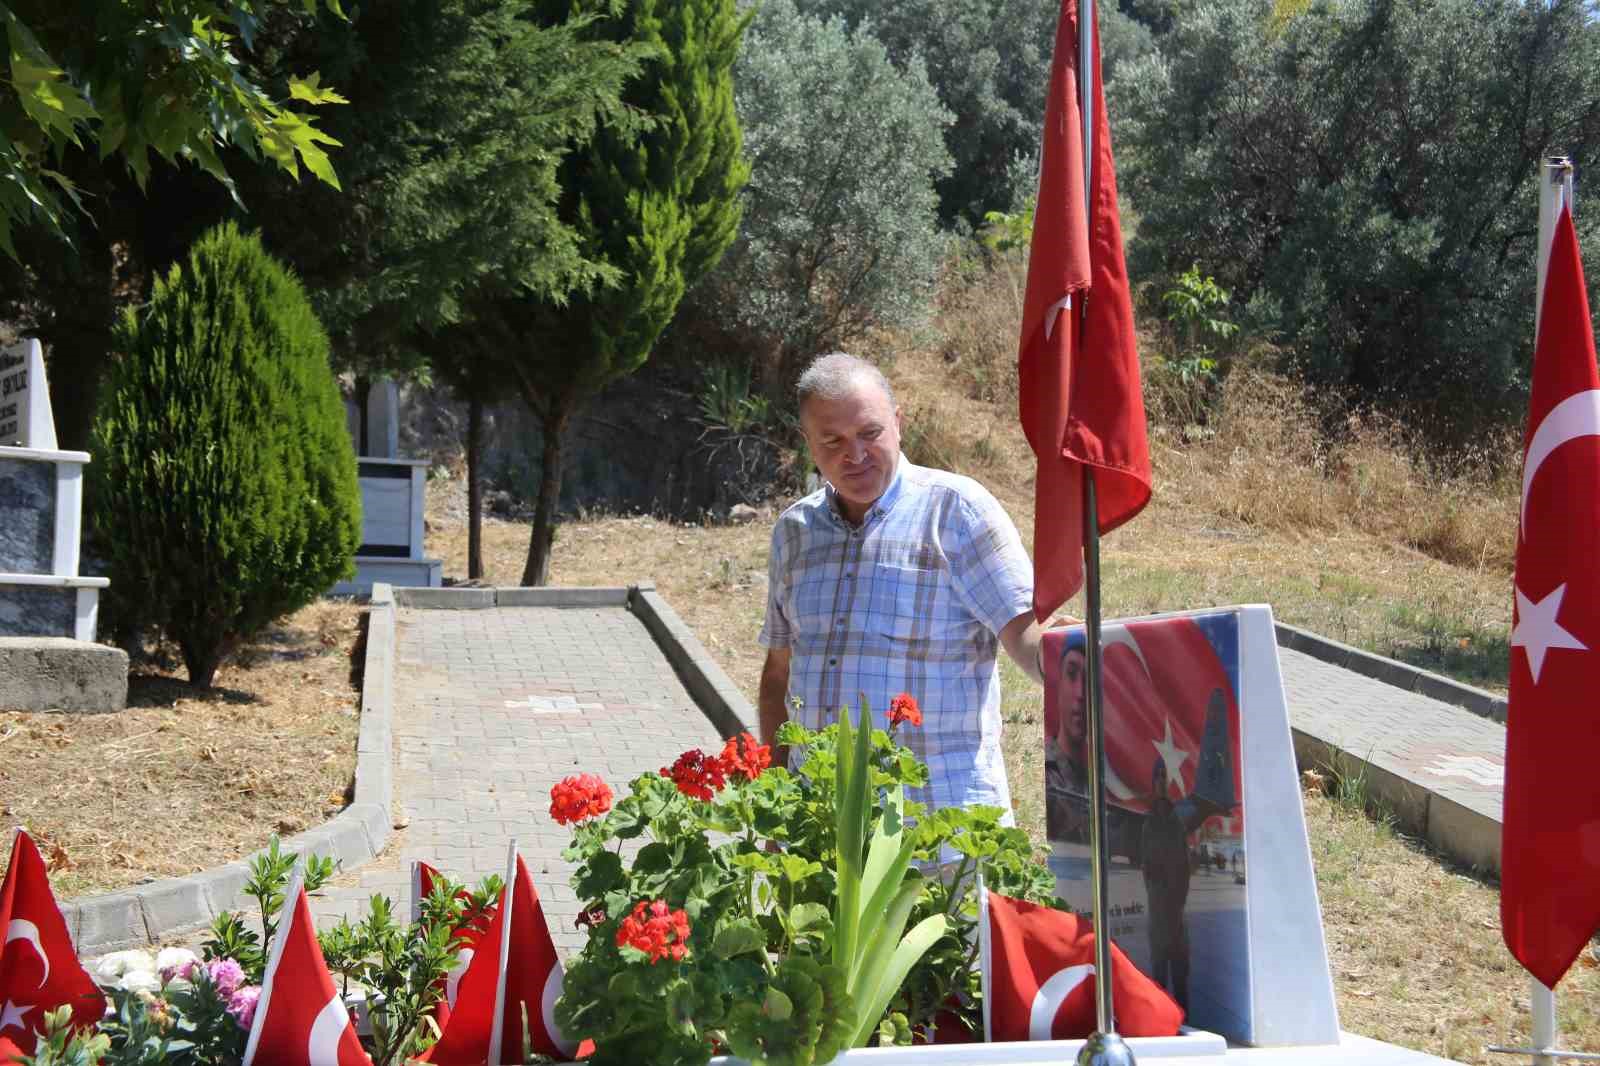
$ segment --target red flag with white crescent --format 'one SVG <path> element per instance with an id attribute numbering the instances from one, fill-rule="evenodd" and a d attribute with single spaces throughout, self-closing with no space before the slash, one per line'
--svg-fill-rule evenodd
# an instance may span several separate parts
<path id="1" fill-rule="evenodd" d="M 1095 981 L 1095 940 L 1091 923 L 1073 914 L 986 891 L 980 929 L 987 1040 L 994 1041 L 1080 1039 L 1096 1029 Z M 1122 1036 L 1175 1036 L 1184 1016 L 1183 1010 L 1159 985 L 1140 971 L 1113 941 L 1111 950 L 1116 1029 Z"/>
<path id="2" fill-rule="evenodd" d="M 1083 107 L 1079 92 L 1078 0 L 1062 0 L 1047 100 L 1040 177 L 1031 244 L 1019 350 L 1019 412 L 1023 429 L 1037 460 L 1035 524 L 1035 613 L 1041 623 L 1076 592 L 1083 580 L 1084 469 L 1095 469 L 1098 529 L 1106 534 L 1136 516 L 1151 495 L 1151 469 L 1129 285 L 1124 260 L 1110 131 L 1101 78 L 1098 27 L 1093 32 L 1091 185 L 1086 199 L 1084 178 Z"/>
<path id="3" fill-rule="evenodd" d="M 448 973 L 439 982 L 439 999 L 433 1009 L 433 1017 L 441 1032 L 447 1024 L 458 996 L 459 984 L 476 953 L 478 943 L 483 936 L 494 909 L 490 904 L 481 915 L 467 915 L 452 932 L 452 945 L 455 951 L 455 961 Z M 423 903 L 444 879 L 439 870 L 426 862 L 415 860 L 413 866 L 412 922 L 420 921 Z M 472 894 L 463 888 L 456 892 L 457 900 L 470 901 Z"/>
<path id="4" fill-rule="evenodd" d="M 321 951 L 303 884 L 296 875 L 272 947 L 241 1066 L 370 1066 L 372 1061 L 360 1043 L 355 1025 L 336 987 Z"/>
<path id="5" fill-rule="evenodd" d="M 580 1048 L 561 1033 L 554 1020 L 554 1005 L 561 992 L 563 970 L 547 926 L 541 902 L 519 854 L 489 926 L 475 946 L 475 953 L 462 978 L 449 1022 L 423 1060 L 445 1066 L 481 1066 L 523 1062 L 524 1037 L 534 1052 L 561 1060 L 571 1059 Z"/>
<path id="6" fill-rule="evenodd" d="M 1600 778 L 1594 773 L 1593 754 L 1600 749 L 1600 714 L 1596 714 L 1594 692 L 1600 684 L 1600 456 L 1600 374 L 1579 248 L 1569 208 L 1563 209 L 1554 232 L 1537 337 L 1523 467 L 1520 532 L 1515 567 L 1503 817 L 1501 917 L 1504 940 L 1513 955 L 1539 980 L 1553 988 L 1600 927 Z"/>
<path id="7" fill-rule="evenodd" d="M 23 1054 L 33 1054 L 46 1012 L 71 1004 L 73 1025 L 80 1027 L 92 1026 L 104 1013 L 106 1001 L 95 982 L 80 964 L 65 921 L 49 887 L 47 867 L 30 835 L 19 828 L 16 832 L 5 877 L 0 886 L 0 986 L 0 1044 L 8 1043 Z"/>
<path id="8" fill-rule="evenodd" d="M 1102 664 L 1108 800 L 1128 810 L 1148 811 L 1153 762 L 1161 758 L 1174 802 L 1189 796 L 1210 800 L 1218 816 L 1230 816 L 1243 791 L 1242 766 L 1235 756 L 1240 730 L 1238 702 L 1227 669 L 1201 627 L 1192 618 L 1176 617 L 1105 625 L 1102 631 Z M 1086 711 L 1081 627 L 1046 631 L 1041 660 L 1045 667 L 1045 737 L 1082 767 L 1087 763 Z"/>

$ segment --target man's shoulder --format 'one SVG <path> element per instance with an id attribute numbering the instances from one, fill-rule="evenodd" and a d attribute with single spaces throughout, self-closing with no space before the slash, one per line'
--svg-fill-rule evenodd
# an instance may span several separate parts
<path id="1" fill-rule="evenodd" d="M 978 481 L 968 476 L 936 468 L 918 466 L 908 463 L 904 475 L 909 486 L 937 501 L 963 504 L 979 512 L 1003 509 L 992 493 Z"/>
<path id="2" fill-rule="evenodd" d="M 780 512 L 774 524 L 772 539 L 776 542 L 817 529 L 826 521 L 829 506 L 826 496 L 826 488 L 818 490 L 796 500 Z"/>
<path id="3" fill-rule="evenodd" d="M 826 489 L 821 488 L 796 500 L 780 512 L 776 521 L 778 525 L 798 523 L 809 524 L 825 513 L 827 508 Z"/>

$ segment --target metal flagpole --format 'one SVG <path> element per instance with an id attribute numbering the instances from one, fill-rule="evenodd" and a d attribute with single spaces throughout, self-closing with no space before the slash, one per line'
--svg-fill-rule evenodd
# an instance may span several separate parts
<path id="1" fill-rule="evenodd" d="M 1131 1050 L 1115 1029 L 1110 928 L 1108 918 L 1108 849 L 1106 808 L 1103 697 L 1101 665 L 1101 618 L 1098 512 L 1094 469 L 1084 466 L 1085 627 L 1087 728 L 1089 745 L 1088 773 L 1091 808 L 1090 833 L 1095 949 L 1096 1029 L 1079 1053 L 1076 1066 L 1133 1066 L 1135 1060 Z M 1084 169 L 1085 219 L 1092 229 L 1095 96 L 1094 0 L 1079 0 L 1078 74 Z M 1086 310 L 1088 294 L 1081 294 L 1075 312 L 1082 317 Z"/>

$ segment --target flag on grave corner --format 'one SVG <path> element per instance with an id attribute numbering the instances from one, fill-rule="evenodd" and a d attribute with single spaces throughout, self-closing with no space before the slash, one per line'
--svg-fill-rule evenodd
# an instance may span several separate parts
<path id="1" fill-rule="evenodd" d="M 353 1021 L 337 989 L 321 951 L 300 872 L 296 870 L 272 946 L 241 1066 L 371 1066 L 371 1060 L 360 1043 Z"/>
<path id="2" fill-rule="evenodd" d="M 106 998 L 79 962 L 67 925 L 50 889 L 46 865 L 29 833 L 17 828 L 4 881 L 0 883 L 0 995 L 0 1048 L 8 1041 L 22 1054 L 33 1054 L 46 1012 L 70 1004 L 74 1026 L 92 1026 L 105 1012 Z"/>
<path id="3" fill-rule="evenodd" d="M 453 940 L 457 947 L 456 963 L 440 982 L 440 998 L 433 1011 L 434 1019 L 442 1031 L 447 1024 L 457 999 L 460 982 L 475 955 L 476 949 L 494 913 L 494 908 L 491 904 L 480 917 L 469 916 L 453 931 Z M 412 922 L 416 923 L 421 917 L 423 901 L 432 895 L 436 885 L 444 880 L 440 871 L 426 862 L 415 860 L 413 866 Z M 465 901 L 472 896 L 466 889 L 456 892 L 456 898 Z"/>
<path id="4" fill-rule="evenodd" d="M 1095 935 L 1089 922 L 1074 914 L 983 890 L 979 928 L 986 1039 L 994 1042 L 1085 1038 L 1096 1029 L 1095 977 Z M 1111 950 L 1117 1032 L 1128 1037 L 1176 1035 L 1185 1014 L 1158 983 L 1141 972 L 1113 942 Z"/>
<path id="5" fill-rule="evenodd" d="M 1098 529 L 1108 533 L 1140 513 L 1151 495 L 1151 470 L 1129 286 L 1124 260 L 1109 123 L 1101 81 L 1098 27 L 1093 32 L 1091 183 L 1086 206 L 1082 109 L 1079 91 L 1078 0 L 1062 0 L 1047 100 L 1039 187 L 1030 252 L 1019 351 L 1019 404 L 1021 423 L 1037 461 L 1034 539 L 1036 616 L 1042 623 L 1077 591 L 1083 580 L 1084 469 L 1095 469 Z"/>
<path id="6" fill-rule="evenodd" d="M 563 970 L 547 926 L 541 902 L 524 862 L 513 850 L 514 858 L 492 919 L 460 981 L 449 1023 L 423 1059 L 441 1066 L 481 1066 L 523 1062 L 524 1039 L 534 1052 L 561 1060 L 572 1059 L 581 1049 L 562 1034 L 554 1021 L 554 1007 L 562 987 Z M 529 1023 L 524 1034 L 523 1017 Z"/>
<path id="7" fill-rule="evenodd" d="M 1600 719 L 1593 694 L 1600 681 L 1600 571 L 1593 562 L 1600 552 L 1600 374 L 1578 243 L 1569 205 L 1558 218 L 1552 241 L 1536 345 L 1523 466 L 1521 518 L 1515 565 L 1502 841 L 1501 925 L 1508 950 L 1538 979 L 1552 989 L 1600 927 L 1600 779 L 1593 770 L 1594 753 L 1600 749 Z"/>

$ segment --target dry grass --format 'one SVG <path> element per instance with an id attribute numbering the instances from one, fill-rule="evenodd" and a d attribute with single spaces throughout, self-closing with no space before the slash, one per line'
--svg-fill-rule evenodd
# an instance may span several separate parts
<path id="1" fill-rule="evenodd" d="M 1487 1044 L 1526 1045 L 1530 1039 L 1527 977 L 1501 944 L 1496 888 L 1439 861 L 1418 844 L 1397 836 L 1385 822 L 1322 795 L 1309 794 L 1305 806 L 1342 1026 L 1465 1063 L 1514 1062 L 1485 1052 Z M 1562 1046 L 1570 1050 L 1600 1052 L 1600 960 L 1592 944 L 1562 982 L 1558 1010 Z"/>
<path id="2" fill-rule="evenodd" d="M 138 668 L 131 678 L 128 710 L 111 715 L 0 713 L 0 825 L 24 824 L 39 840 L 52 865 L 52 882 L 58 897 L 69 898 L 204 869 L 242 856 L 264 845 L 274 832 L 292 833 L 319 823 L 344 806 L 353 779 L 359 698 L 351 677 L 351 652 L 357 640 L 360 608 L 346 601 L 324 601 L 309 606 L 264 633 L 219 670 L 214 688 L 198 692 L 184 682 L 168 648 L 163 671 Z"/>

